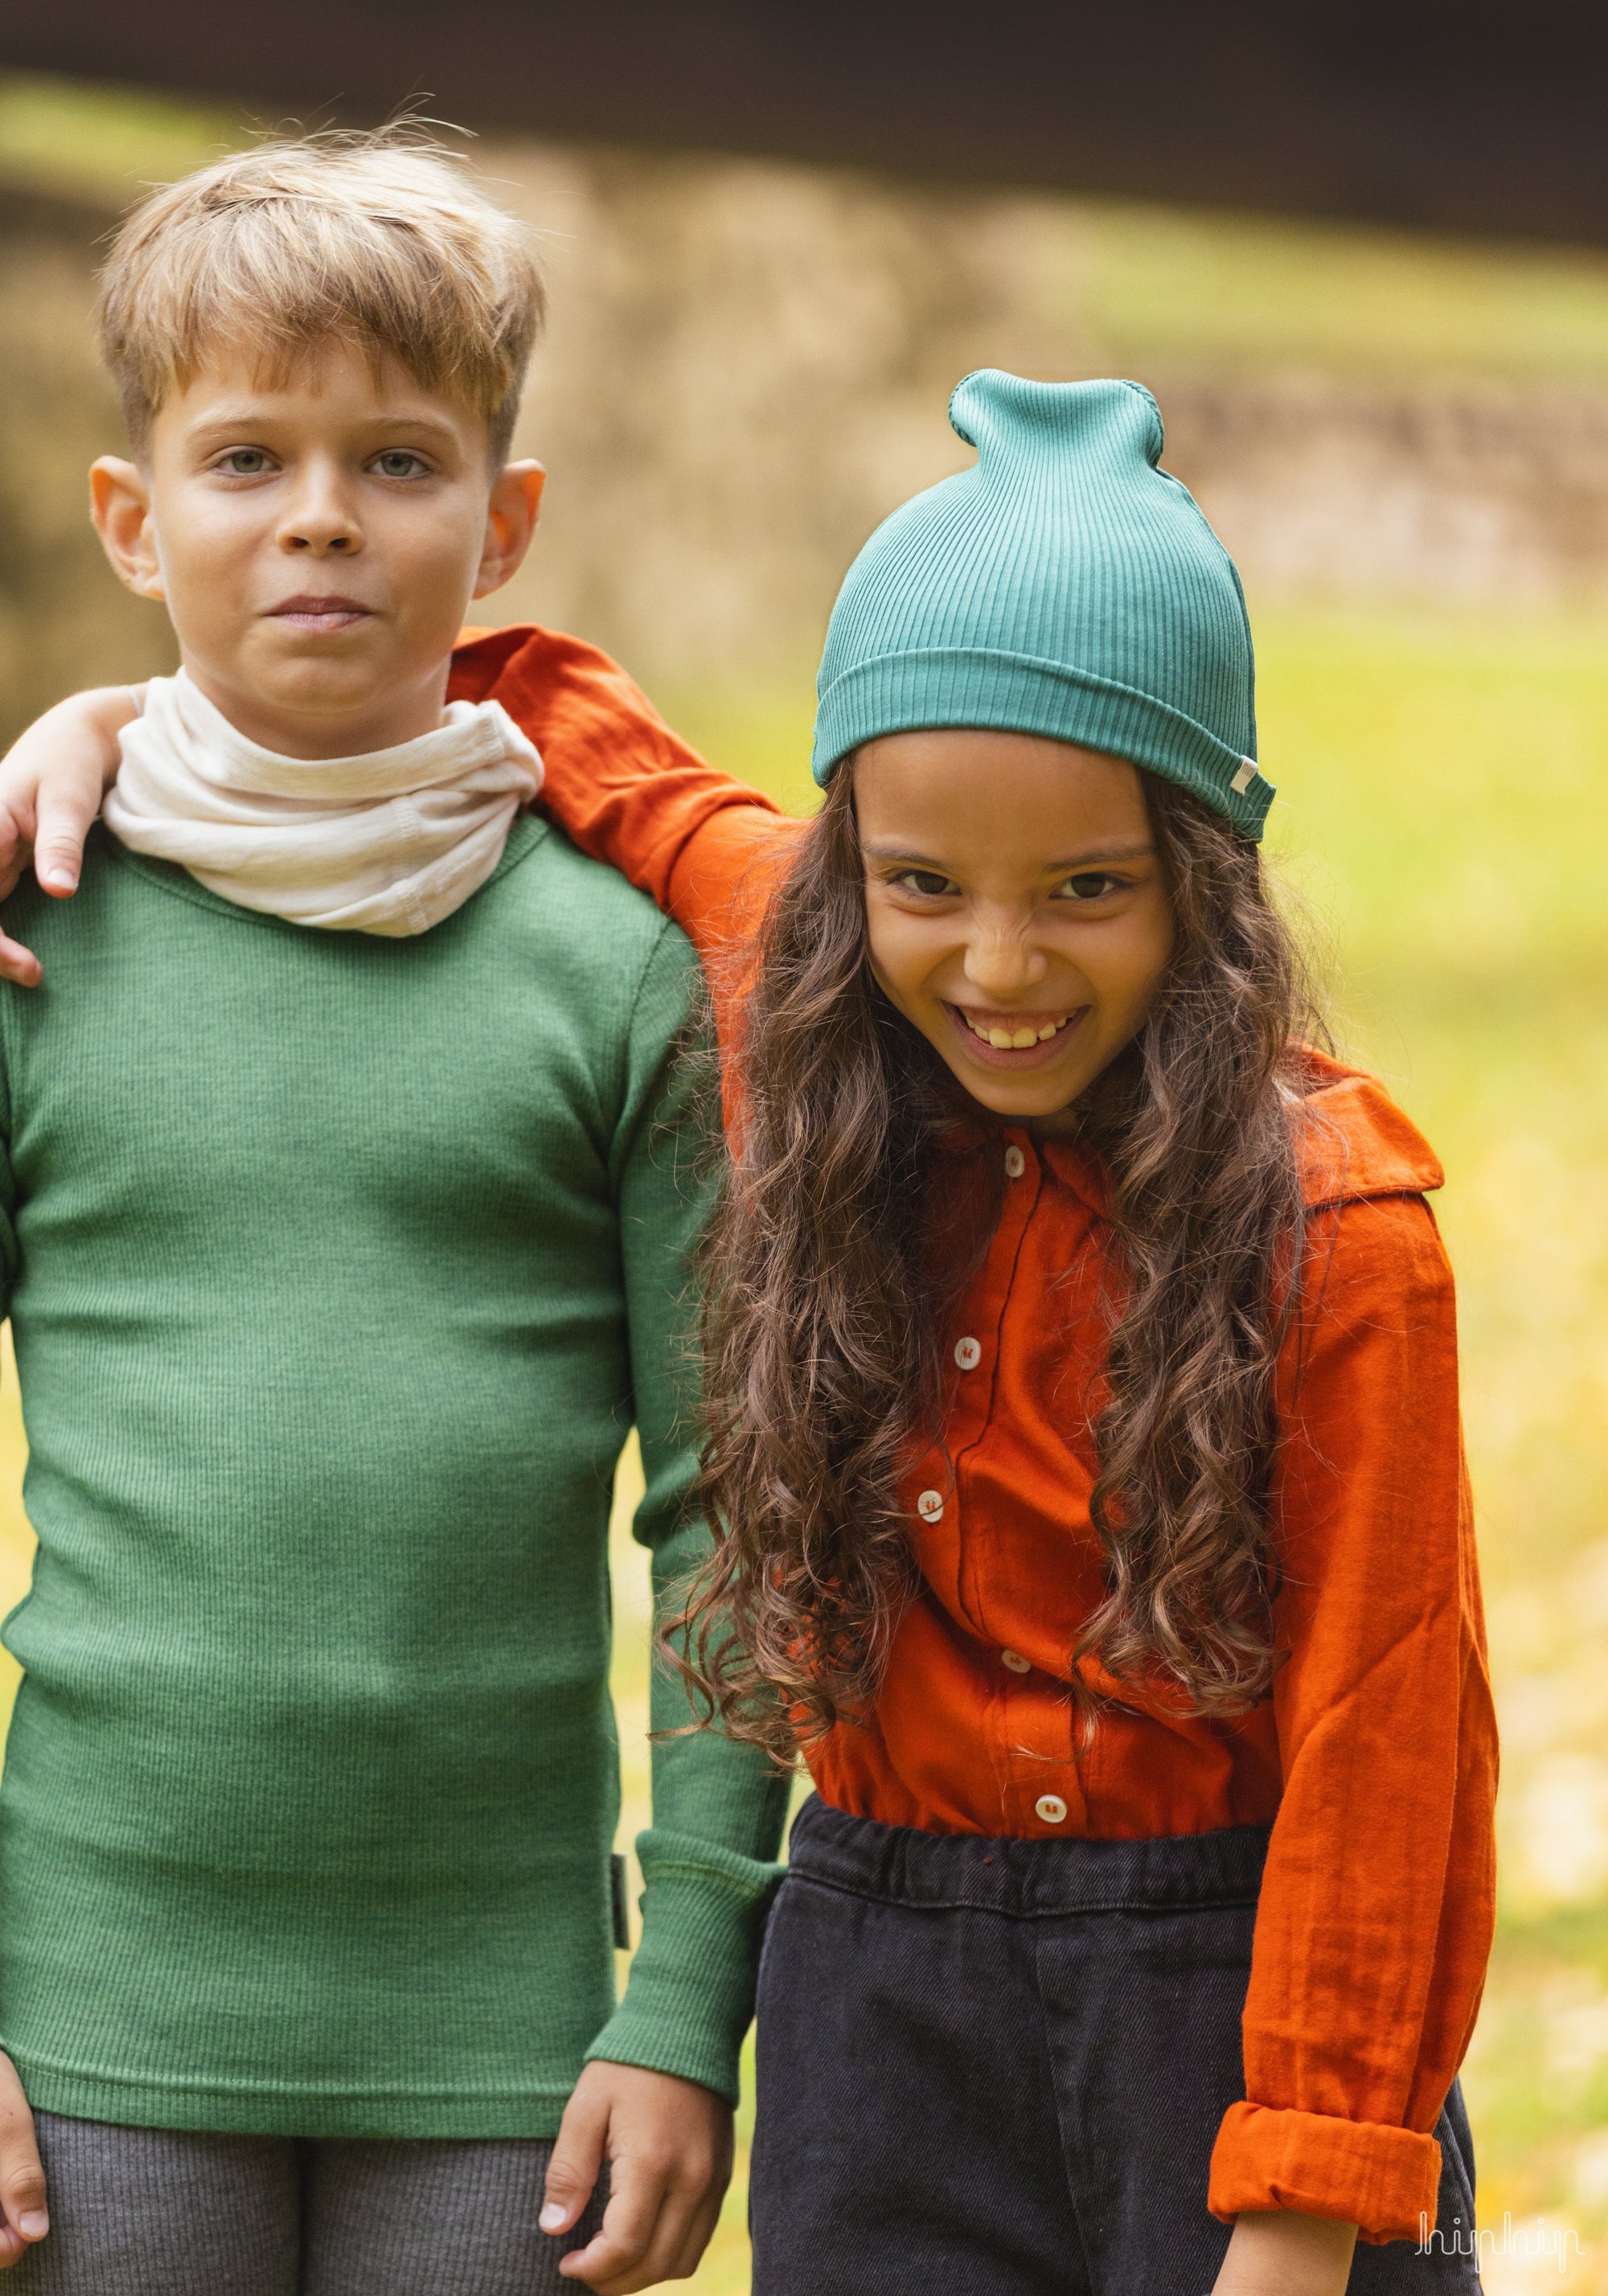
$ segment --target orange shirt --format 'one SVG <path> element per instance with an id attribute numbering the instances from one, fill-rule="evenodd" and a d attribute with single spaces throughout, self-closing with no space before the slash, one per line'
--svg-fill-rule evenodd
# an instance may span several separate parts
<path id="1" fill-rule="evenodd" d="M 1365 2238 L 1415 2237 L 1434 2213 L 1440 2154 L 1431 2132 L 1472 2031 L 1492 1932 L 1496 1750 L 1469 1496 L 1461 1454 L 1453 1281 L 1425 1196 L 1443 1177 L 1429 1148 L 1371 1078 L 1316 1059 L 1315 1128 L 1301 1130 L 1304 1191 L 1311 1214 L 1299 1331 L 1281 1367 L 1274 1504 L 1283 1580 L 1275 1619 L 1285 1660 L 1268 1702 L 1231 1722 L 1194 1718 L 1165 1685 L 1148 1693 L 1084 1667 L 1109 1699 L 1092 1746 L 1074 1750 L 1068 1656 L 1102 1591 L 1100 1551 L 1087 1505 L 1096 1469 L 1082 1402 L 1103 1357 L 1106 1218 L 1102 1171 L 1079 1149 L 1007 1127 L 997 1136 L 1006 1179 L 997 1233 L 946 1336 L 954 1368 L 942 1441 L 914 1465 L 907 1489 L 923 1590 L 898 1626 L 873 1723 L 839 1730 L 810 1756 L 816 1786 L 835 1807 L 898 1825 L 1027 1837 L 1148 1838 L 1272 1819 L 1243 2026 L 1247 2097 L 1225 2116 L 1213 2157 L 1209 2203 L 1220 2217 L 1284 2206 L 1359 2223 Z M 763 797 L 708 767 L 673 736 L 611 663 L 574 641 L 523 629 L 500 633 L 462 652 L 454 693 L 496 695 L 538 744 L 548 768 L 544 800 L 577 843 L 620 868 L 674 914 L 713 966 L 724 1035 L 735 1029 L 742 985 L 731 964 L 797 832 Z"/>

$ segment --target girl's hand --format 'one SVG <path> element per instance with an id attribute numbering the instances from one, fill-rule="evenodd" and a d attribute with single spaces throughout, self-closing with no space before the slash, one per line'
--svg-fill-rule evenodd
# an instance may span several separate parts
<path id="1" fill-rule="evenodd" d="M 1235 2222 L 1226 2259 L 1214 2284 L 1213 2296 L 1344 2296 L 1350 2276 L 1358 2226 L 1287 2210 L 1241 2215 Z"/>
<path id="2" fill-rule="evenodd" d="M 0 2053 L 0 2204 L 4 2209 L 4 2222 L 0 2224 L 0 2271 L 13 2265 L 49 2231 L 45 2178 L 37 2146 L 32 2113 L 10 2057 Z"/>
<path id="3" fill-rule="evenodd" d="M 54 706 L 26 730 L 0 763 L 0 900 L 9 895 L 31 860 L 43 890 L 60 897 L 70 896 L 78 886 L 85 838 L 121 762 L 118 735 L 136 717 L 143 689 L 120 687 L 88 690 Z M 28 987 L 38 984 L 42 969 L 31 951 L 0 933 L 0 977 Z"/>
<path id="4" fill-rule="evenodd" d="M 644 2069 L 598 2060 L 587 2064 L 567 2106 L 549 2167 L 540 2226 L 549 2235 L 570 2230 L 590 2199 L 603 2160 L 610 2164 L 610 2197 L 601 2229 L 587 2246 L 562 2258 L 560 2273 L 602 2296 L 628 2296 L 664 2280 L 689 2277 L 695 2269 L 718 2218 L 733 2162 L 733 2113 L 726 2101 L 698 2084 Z"/>

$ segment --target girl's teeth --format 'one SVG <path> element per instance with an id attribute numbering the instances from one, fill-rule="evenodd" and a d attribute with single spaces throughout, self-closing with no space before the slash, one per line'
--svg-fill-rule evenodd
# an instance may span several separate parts
<path id="1" fill-rule="evenodd" d="M 1050 1040 L 1065 1024 L 1065 1020 L 1050 1022 L 1042 1028 L 1026 1027 L 1013 1031 L 996 1027 L 984 1028 L 970 1021 L 967 1024 L 979 1037 L 997 1049 L 1027 1049 L 1038 1043 Z"/>

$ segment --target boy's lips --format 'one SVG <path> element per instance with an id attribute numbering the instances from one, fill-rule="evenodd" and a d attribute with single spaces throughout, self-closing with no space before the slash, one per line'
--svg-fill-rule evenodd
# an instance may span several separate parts
<path id="1" fill-rule="evenodd" d="M 305 593 L 285 600 L 269 611 L 268 618 L 289 621 L 296 627 L 312 632 L 333 632 L 351 627 L 370 616 L 372 610 L 360 602 L 343 595 L 317 595 Z"/>
<path id="2" fill-rule="evenodd" d="M 989 1013 L 970 1014 L 954 1004 L 945 1004 L 967 1055 L 985 1065 L 1010 1070 L 1031 1070 L 1053 1061 L 1077 1030 L 1090 1008 L 1086 1006 L 1069 1011 L 1005 1014 Z M 998 1044 L 991 1040 L 997 1036 L 1024 1037 L 1031 1030 L 1031 1042 Z"/>

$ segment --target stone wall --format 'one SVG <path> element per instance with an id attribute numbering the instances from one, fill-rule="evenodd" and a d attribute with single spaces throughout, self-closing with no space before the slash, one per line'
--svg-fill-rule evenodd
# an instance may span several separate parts
<path id="1" fill-rule="evenodd" d="M 1608 391 L 1449 382 L 1412 390 L 1341 386 L 1317 377 L 1229 387 L 1185 377 L 1155 381 L 1167 414 L 1171 465 L 1197 493 L 1243 565 L 1250 586 L 1264 594 L 1383 598 L 1538 608 L 1608 594 Z"/>

